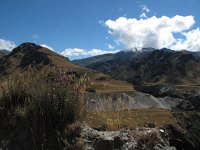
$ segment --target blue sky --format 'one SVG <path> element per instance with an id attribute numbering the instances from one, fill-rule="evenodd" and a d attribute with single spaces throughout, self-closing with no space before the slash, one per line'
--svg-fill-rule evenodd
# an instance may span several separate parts
<path id="1" fill-rule="evenodd" d="M 6 48 L 9 44 L 14 45 L 18 45 L 24 42 L 34 42 L 38 44 L 43 44 L 43 46 L 48 46 L 58 52 L 61 52 L 72 59 L 86 57 L 108 52 L 114 52 L 123 49 L 134 47 L 138 44 L 138 47 L 150 46 L 156 48 L 167 47 L 175 49 L 188 49 L 193 51 L 197 51 L 200 48 L 198 43 L 195 45 L 189 45 L 190 41 L 195 39 L 199 43 L 200 33 L 199 29 L 200 25 L 200 0 L 116 0 L 0 0 L 0 48 Z M 161 24 L 161 23 L 166 20 L 170 26 L 169 32 L 163 33 L 164 28 L 158 33 L 157 25 L 154 29 L 146 26 L 154 26 L 156 20 Z M 178 32 L 175 28 L 179 27 L 173 20 L 179 24 L 184 24 Z M 138 35 L 142 41 L 134 37 Z M 152 39 L 149 44 L 147 37 Z M 143 28 L 139 29 L 137 22 Z M 130 25 L 132 28 L 128 34 Z M 176 25 L 171 25 L 171 22 L 175 24 Z M 165 40 L 161 40 L 164 36 Z M 180 17 L 173 17 L 177 15 Z M 168 18 L 161 18 L 164 16 Z"/>

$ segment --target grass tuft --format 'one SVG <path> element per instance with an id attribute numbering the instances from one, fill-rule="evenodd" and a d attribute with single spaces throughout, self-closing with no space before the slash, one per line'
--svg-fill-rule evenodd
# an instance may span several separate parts
<path id="1" fill-rule="evenodd" d="M 74 75 L 60 70 L 51 70 L 40 72 L 34 70 L 30 70 L 29 73 L 22 74 L 14 76 L 11 76 L 7 79 L 2 81 L 0 85 L 0 124 L 1 128 L 6 130 L 15 129 L 19 126 L 23 128 L 28 130 L 31 137 L 31 141 L 36 146 L 32 149 L 62 149 L 66 146 L 62 139 L 66 136 L 62 134 L 66 128 L 68 126 L 74 123 L 78 120 L 82 120 L 85 114 L 85 108 L 84 101 L 82 95 L 86 87 L 86 83 L 89 79 L 85 76 L 78 78 Z"/>

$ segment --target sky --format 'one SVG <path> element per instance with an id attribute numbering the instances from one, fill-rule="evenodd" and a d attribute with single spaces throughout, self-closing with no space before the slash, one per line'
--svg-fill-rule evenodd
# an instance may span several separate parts
<path id="1" fill-rule="evenodd" d="M 0 0 L 0 49 L 5 49 L 10 50 L 22 43 L 27 42 L 33 42 L 39 45 L 46 47 L 71 59 L 76 59 L 88 57 L 106 53 L 112 53 L 127 49 L 133 49 L 137 48 L 139 50 L 143 47 L 150 47 L 160 49 L 165 47 L 175 50 L 179 50 L 186 49 L 192 51 L 200 51 L 200 0 L 117 0 Z"/>

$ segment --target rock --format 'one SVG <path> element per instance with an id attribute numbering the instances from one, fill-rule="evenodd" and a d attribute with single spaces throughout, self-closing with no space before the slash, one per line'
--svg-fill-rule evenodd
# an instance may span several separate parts
<path id="1" fill-rule="evenodd" d="M 85 140 L 85 144 L 84 149 L 87 150 L 136 150 L 140 149 L 165 150 L 176 150 L 176 148 L 169 145 L 169 138 L 167 137 L 167 133 L 161 131 L 164 131 L 163 129 L 155 128 L 138 128 L 134 130 L 123 129 L 118 131 L 98 131 L 86 125 L 82 126 L 81 138 Z M 162 134 L 161 136 L 160 131 Z"/>

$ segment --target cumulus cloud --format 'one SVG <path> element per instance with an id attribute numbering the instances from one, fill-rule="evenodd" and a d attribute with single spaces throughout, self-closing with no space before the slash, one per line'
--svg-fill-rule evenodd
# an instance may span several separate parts
<path id="1" fill-rule="evenodd" d="M 0 49 L 3 49 L 11 51 L 12 49 L 16 47 L 15 43 L 11 41 L 3 39 L 0 39 Z"/>
<path id="2" fill-rule="evenodd" d="M 40 46 L 47 48 L 53 51 L 55 50 L 51 47 L 45 44 L 40 44 Z"/>
<path id="3" fill-rule="evenodd" d="M 200 51 L 200 30 L 198 27 L 197 29 L 186 32 L 183 32 L 182 35 L 185 36 L 185 40 L 179 39 L 177 39 L 177 41 L 171 48 L 175 50 L 180 50 L 185 49 L 191 51 Z"/>
<path id="4" fill-rule="evenodd" d="M 106 50 L 94 49 L 88 50 L 76 48 L 68 48 L 66 49 L 60 53 L 62 55 L 67 57 L 76 56 L 93 56 L 109 53 L 115 53 L 119 51 L 117 50 L 112 51 Z"/>
<path id="5" fill-rule="evenodd" d="M 110 53 L 115 53 L 119 51 L 117 50 L 113 50 L 111 51 L 107 50 L 93 49 L 88 51 L 88 55 L 94 56 L 99 55 Z"/>
<path id="6" fill-rule="evenodd" d="M 188 31 L 195 23 L 194 17 L 192 16 L 181 16 L 177 15 L 173 17 L 171 17 L 163 16 L 159 18 L 155 16 L 148 18 L 142 18 L 138 19 L 134 18 L 119 17 L 118 19 L 114 20 L 107 20 L 105 23 L 109 30 L 108 33 L 112 35 L 119 43 L 123 45 L 127 48 L 140 47 L 150 47 L 157 48 L 159 49 L 164 47 L 171 48 L 185 48 L 191 50 L 195 50 L 200 47 L 199 46 L 199 28 L 195 30 L 189 31 Z M 181 34 L 186 37 L 182 39 L 177 39 L 174 37 L 174 33 L 181 33 Z M 194 42 L 195 39 L 198 42 Z"/>
<path id="7" fill-rule="evenodd" d="M 150 10 L 147 6 L 144 5 L 140 7 L 142 7 L 142 12 L 140 16 L 140 18 L 147 18 L 147 14 L 148 12 L 149 14 Z"/>
<path id="8" fill-rule="evenodd" d="M 62 55 L 67 57 L 72 56 L 74 56 L 85 55 L 86 53 L 84 49 L 74 48 L 68 48 L 66 49 L 60 53 Z"/>

